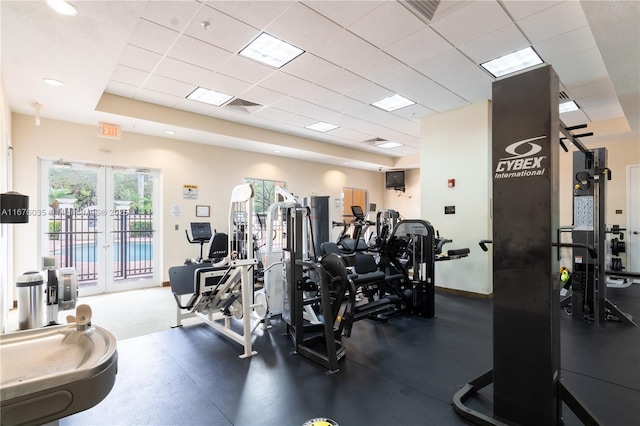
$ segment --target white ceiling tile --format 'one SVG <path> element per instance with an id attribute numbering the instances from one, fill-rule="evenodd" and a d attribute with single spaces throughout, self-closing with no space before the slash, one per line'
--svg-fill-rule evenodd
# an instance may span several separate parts
<path id="1" fill-rule="evenodd" d="M 412 91 L 412 97 L 414 101 L 436 112 L 442 112 L 468 105 L 469 103 L 449 90 L 435 83 L 430 83 L 414 87 Z"/>
<path id="2" fill-rule="evenodd" d="M 568 127 L 578 125 L 585 124 L 591 121 L 587 116 L 583 110 L 576 110 L 578 111 L 573 111 L 565 113 L 560 114 L 560 118 L 564 124 Z"/>
<path id="3" fill-rule="evenodd" d="M 370 80 L 375 81 L 386 76 L 394 74 L 402 70 L 405 66 L 404 64 L 388 54 L 380 50 L 374 50 L 368 55 L 361 58 L 361 60 L 356 63 L 350 65 L 349 70 Z"/>
<path id="4" fill-rule="evenodd" d="M 517 23 L 529 40 L 534 44 L 546 40 L 550 39 L 579 28 L 588 25 L 579 1 L 566 1 L 521 20 Z"/>
<path id="5" fill-rule="evenodd" d="M 569 56 L 582 51 L 597 48 L 597 46 L 590 29 L 585 26 L 550 39 L 534 44 L 534 48 L 545 62 L 553 61 L 562 57 Z"/>
<path id="6" fill-rule="evenodd" d="M 415 104 L 391 112 L 394 114 L 404 118 L 410 120 L 417 122 L 422 118 L 428 116 L 436 114 L 436 112 L 420 104 Z"/>
<path id="7" fill-rule="evenodd" d="M 459 46 L 459 50 L 473 60 L 478 64 L 485 62 L 530 46 L 529 41 L 524 37 L 522 33 L 514 24 L 510 24 L 465 44 Z"/>
<path id="8" fill-rule="evenodd" d="M 129 40 L 129 44 L 161 54 L 165 54 L 178 38 L 179 34 L 177 31 L 167 28 L 144 19 L 140 19 L 137 24 L 131 37 Z"/>
<path id="9" fill-rule="evenodd" d="M 216 70 L 233 56 L 233 54 L 225 50 L 189 36 L 182 35 L 177 42 L 169 52 L 167 56 L 210 70 Z"/>
<path id="10" fill-rule="evenodd" d="M 266 107 L 255 113 L 252 115 L 254 116 L 262 118 L 281 123 L 285 123 L 291 125 L 298 126 L 302 128 L 311 124 L 315 122 L 313 118 L 305 117 L 291 112 L 276 108 L 272 107 Z"/>
<path id="11" fill-rule="evenodd" d="M 361 108 L 365 104 L 346 96 L 342 95 L 340 96 L 323 102 L 323 106 L 329 109 L 341 112 L 342 113 L 347 113 L 355 109 Z"/>
<path id="12" fill-rule="evenodd" d="M 379 47 L 384 48 L 418 31 L 427 25 L 398 2 L 387 2 L 375 9 L 360 19 L 347 27 L 349 30 Z"/>
<path id="13" fill-rule="evenodd" d="M 415 69 L 433 80 L 437 80 L 464 69 L 478 67 L 474 63 L 457 50 L 451 49 L 432 58 L 417 64 L 414 67 Z"/>
<path id="14" fill-rule="evenodd" d="M 245 23 L 231 17 L 217 10 L 207 6 L 203 8 L 185 32 L 188 35 L 233 53 L 237 53 L 261 33 L 259 30 Z M 202 25 L 203 21 L 209 24 L 207 28 Z"/>
<path id="15" fill-rule="evenodd" d="M 595 95 L 589 97 L 581 98 L 578 103 L 579 107 L 587 109 L 608 104 L 614 104 L 618 102 L 618 98 L 614 90 L 609 92 L 603 93 Z"/>
<path id="16" fill-rule="evenodd" d="M 166 57 L 161 62 L 155 71 L 155 75 L 171 78 L 172 79 L 191 83 L 198 86 L 206 86 L 211 80 L 213 72 L 203 68 L 178 60 Z"/>
<path id="17" fill-rule="evenodd" d="M 341 27 L 309 8 L 299 2 L 288 9 L 279 17 L 273 22 L 266 27 L 265 32 L 281 39 L 297 47 L 306 51 L 312 51 L 328 39 L 340 31 Z"/>
<path id="18" fill-rule="evenodd" d="M 282 99 L 288 95 L 258 86 L 253 86 L 238 95 L 238 97 L 257 103 L 264 105 L 271 105 Z"/>
<path id="19" fill-rule="evenodd" d="M 395 121 L 400 119 L 400 117 L 394 115 L 389 112 L 373 106 L 371 105 L 363 105 L 362 107 L 354 110 L 350 111 L 349 115 L 355 117 L 362 119 L 366 121 L 372 122 L 382 126 L 387 126 Z"/>
<path id="20" fill-rule="evenodd" d="M 166 27 L 182 32 L 193 18 L 198 11 L 203 5 L 197 1 L 190 1 L 182 0 L 180 1 L 148 1 L 141 17 Z"/>
<path id="21" fill-rule="evenodd" d="M 471 2 L 468 6 L 454 12 L 432 23 L 431 27 L 447 40 L 456 45 L 465 44 L 512 23 L 509 17 L 496 1 L 477 1 Z"/>
<path id="22" fill-rule="evenodd" d="M 152 71 L 157 65 L 162 57 L 162 55 L 131 45 L 127 45 L 119 61 L 119 64 L 144 71 Z"/>
<path id="23" fill-rule="evenodd" d="M 296 92 L 291 94 L 296 97 L 302 98 L 312 103 L 319 105 L 323 105 L 328 102 L 339 99 L 344 96 L 318 85 L 312 84 L 309 87 L 301 91 Z"/>
<path id="24" fill-rule="evenodd" d="M 311 82 L 316 82 L 329 74 L 341 70 L 341 68 L 308 52 L 306 52 L 285 65 L 279 70 Z"/>
<path id="25" fill-rule="evenodd" d="M 345 95 L 349 97 L 357 100 L 367 105 L 385 98 L 394 95 L 395 93 L 374 83 L 368 82 L 360 87 L 359 87 L 354 90 L 346 92 Z"/>
<path id="26" fill-rule="evenodd" d="M 184 98 L 177 102 L 174 108 L 181 110 L 203 115 L 209 115 L 212 109 L 218 107 L 189 99 Z"/>
<path id="27" fill-rule="evenodd" d="M 424 28 L 388 46 L 384 50 L 391 55 L 403 62 L 409 65 L 413 65 L 435 56 L 448 50 L 452 49 L 452 45 L 429 27 Z"/>
<path id="28" fill-rule="evenodd" d="M 431 81 L 428 77 L 409 67 L 405 67 L 396 73 L 382 78 L 377 81 L 382 86 L 398 94 L 404 94 L 403 96 L 408 97 L 409 89 L 421 84 Z"/>
<path id="29" fill-rule="evenodd" d="M 239 55 L 235 55 L 228 61 L 218 68 L 218 72 L 249 83 L 255 84 L 277 71 L 273 68 Z"/>
<path id="30" fill-rule="evenodd" d="M 212 90 L 218 91 L 226 94 L 234 96 L 247 90 L 252 85 L 245 82 L 222 74 L 216 73 L 211 73 L 210 78 L 208 82 L 206 87 Z"/>
<path id="31" fill-rule="evenodd" d="M 533 0 L 520 1 L 509 0 L 501 3 L 506 9 L 513 19 L 517 21 L 537 13 L 561 3 L 561 1 L 544 0 L 546 1 Z"/>
<path id="32" fill-rule="evenodd" d="M 332 135 L 356 142 L 361 142 L 375 138 L 375 136 L 373 135 L 357 131 L 348 128 L 342 127 L 332 130 L 331 133 Z"/>
<path id="33" fill-rule="evenodd" d="M 598 49 L 591 49 L 576 53 L 573 55 L 560 58 L 550 62 L 563 84 L 568 88 L 577 85 L 585 84 L 600 80 L 607 76 L 607 71 Z"/>
<path id="34" fill-rule="evenodd" d="M 322 0 L 320 1 L 304 1 L 304 4 L 312 8 L 321 14 L 342 26 L 347 27 L 386 2 L 384 1 L 331 1 Z"/>
<path id="35" fill-rule="evenodd" d="M 114 81 L 131 85 L 136 86 L 140 86 L 147 79 L 150 74 L 147 72 L 132 68 L 121 65 L 117 65 L 114 70 L 113 74 L 111 76 L 111 80 Z"/>
<path id="36" fill-rule="evenodd" d="M 115 81 L 109 81 L 105 89 L 105 92 L 108 93 L 124 97 L 133 97 L 138 88 L 137 86 L 127 84 Z"/>
<path id="37" fill-rule="evenodd" d="M 577 86 L 572 86 L 566 90 L 571 99 L 578 100 L 582 98 L 588 97 L 596 95 L 615 91 L 613 84 L 609 78 L 605 78 L 603 79 L 586 84 Z"/>
<path id="38" fill-rule="evenodd" d="M 165 77 L 154 75 L 152 75 L 146 82 L 142 88 L 145 89 L 167 94 L 181 98 L 185 97 L 191 93 L 196 87 L 195 85 L 175 80 Z"/>
<path id="39" fill-rule="evenodd" d="M 289 8 L 297 2 L 281 0 L 271 1 L 267 0 L 255 1 L 246 1 L 242 0 L 226 1 L 215 0 L 207 2 L 207 6 L 209 6 L 223 12 L 228 15 L 246 23 L 258 29 L 263 29 Z"/>
<path id="40" fill-rule="evenodd" d="M 624 117 L 624 112 L 619 104 L 615 105 L 603 105 L 593 106 L 585 110 L 585 112 L 592 121 L 600 121 L 613 119 L 617 118 Z"/>
<path id="41" fill-rule="evenodd" d="M 485 100 L 491 99 L 492 95 L 492 83 L 495 80 L 479 67 L 465 68 L 460 71 L 441 78 L 437 82 L 462 98 L 471 103 L 475 103 Z"/>
<path id="42" fill-rule="evenodd" d="M 343 30 L 332 37 L 312 52 L 313 53 L 333 63 L 344 68 L 349 69 L 353 66 L 357 66 L 364 58 L 373 56 L 378 49 L 347 30 Z"/>
<path id="43" fill-rule="evenodd" d="M 213 106 L 208 115 L 212 117 L 235 122 L 241 122 L 251 115 L 222 107 L 217 107 Z"/>
<path id="44" fill-rule="evenodd" d="M 329 72 L 317 81 L 316 83 L 336 92 L 343 94 L 363 87 L 370 83 L 369 81 L 353 73 L 342 68 L 338 68 Z"/>
<path id="45" fill-rule="evenodd" d="M 172 108 L 181 100 L 181 98 L 164 93 L 158 92 L 151 90 L 146 89 L 142 89 L 137 92 L 134 98 L 141 101 Z"/>
<path id="46" fill-rule="evenodd" d="M 299 93 L 312 86 L 313 83 L 285 73 L 280 71 L 277 71 L 266 78 L 259 83 L 259 86 L 278 92 L 288 94 Z"/>

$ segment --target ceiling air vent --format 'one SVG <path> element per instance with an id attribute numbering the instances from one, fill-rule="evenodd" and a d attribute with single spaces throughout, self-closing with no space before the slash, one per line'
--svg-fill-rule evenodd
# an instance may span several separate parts
<path id="1" fill-rule="evenodd" d="M 571 99 L 567 93 L 563 91 L 560 91 L 559 93 L 559 97 L 561 102 L 566 101 L 572 100 Z"/>
<path id="2" fill-rule="evenodd" d="M 440 3 L 440 0 L 400 0 L 399 2 L 415 15 L 426 23 L 430 23 L 433 18 L 438 7 Z"/>
<path id="3" fill-rule="evenodd" d="M 244 113 L 251 114 L 257 111 L 263 107 L 263 105 L 259 104 L 239 98 L 235 98 L 232 100 L 223 106 L 223 107 Z"/>
<path id="4" fill-rule="evenodd" d="M 384 142 L 387 140 L 380 138 L 374 138 L 367 140 L 361 142 L 364 144 L 375 146 L 377 143 Z"/>

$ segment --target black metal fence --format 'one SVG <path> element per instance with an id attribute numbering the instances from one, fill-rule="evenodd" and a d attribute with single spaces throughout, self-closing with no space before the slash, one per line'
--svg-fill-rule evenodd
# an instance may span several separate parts
<path id="1" fill-rule="evenodd" d="M 105 220 L 113 220 L 112 242 L 110 246 L 98 247 L 98 236 L 103 230 L 97 228 L 98 216 L 103 213 L 99 210 L 54 209 L 50 211 L 47 236 L 49 244 L 49 256 L 56 258 L 58 267 L 74 267 L 80 283 L 96 281 L 98 277 L 98 265 L 105 260 L 106 249 L 113 250 L 113 280 L 121 280 L 129 278 L 149 276 L 153 274 L 153 214 L 131 210 L 117 210 Z"/>

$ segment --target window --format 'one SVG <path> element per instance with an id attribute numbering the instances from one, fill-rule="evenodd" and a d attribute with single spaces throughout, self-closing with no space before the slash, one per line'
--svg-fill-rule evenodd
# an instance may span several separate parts
<path id="1" fill-rule="evenodd" d="M 261 179 L 245 178 L 243 182 L 251 184 L 254 190 L 254 205 L 255 213 L 261 215 L 266 215 L 269 206 L 275 202 L 275 189 L 276 185 L 286 188 L 286 182 Z"/>
<path id="2" fill-rule="evenodd" d="M 245 178 L 243 183 L 249 183 L 252 185 L 254 192 L 254 210 L 257 217 L 257 221 L 254 221 L 254 235 L 256 238 L 257 247 L 261 248 L 265 246 L 265 242 L 264 238 L 266 234 L 266 218 L 269 206 L 270 206 L 276 202 L 276 198 L 275 189 L 276 185 L 286 189 L 286 183 L 281 181 L 277 181 L 261 179 Z"/>

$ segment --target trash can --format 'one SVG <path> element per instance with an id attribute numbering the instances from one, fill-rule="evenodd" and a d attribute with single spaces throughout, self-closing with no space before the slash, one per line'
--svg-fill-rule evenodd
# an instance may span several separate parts
<path id="1" fill-rule="evenodd" d="M 42 327 L 45 325 L 44 312 L 44 279 L 42 274 L 37 271 L 30 271 L 23 274 L 17 278 L 16 284 L 18 295 L 18 321 L 19 329 L 23 330 Z"/>

